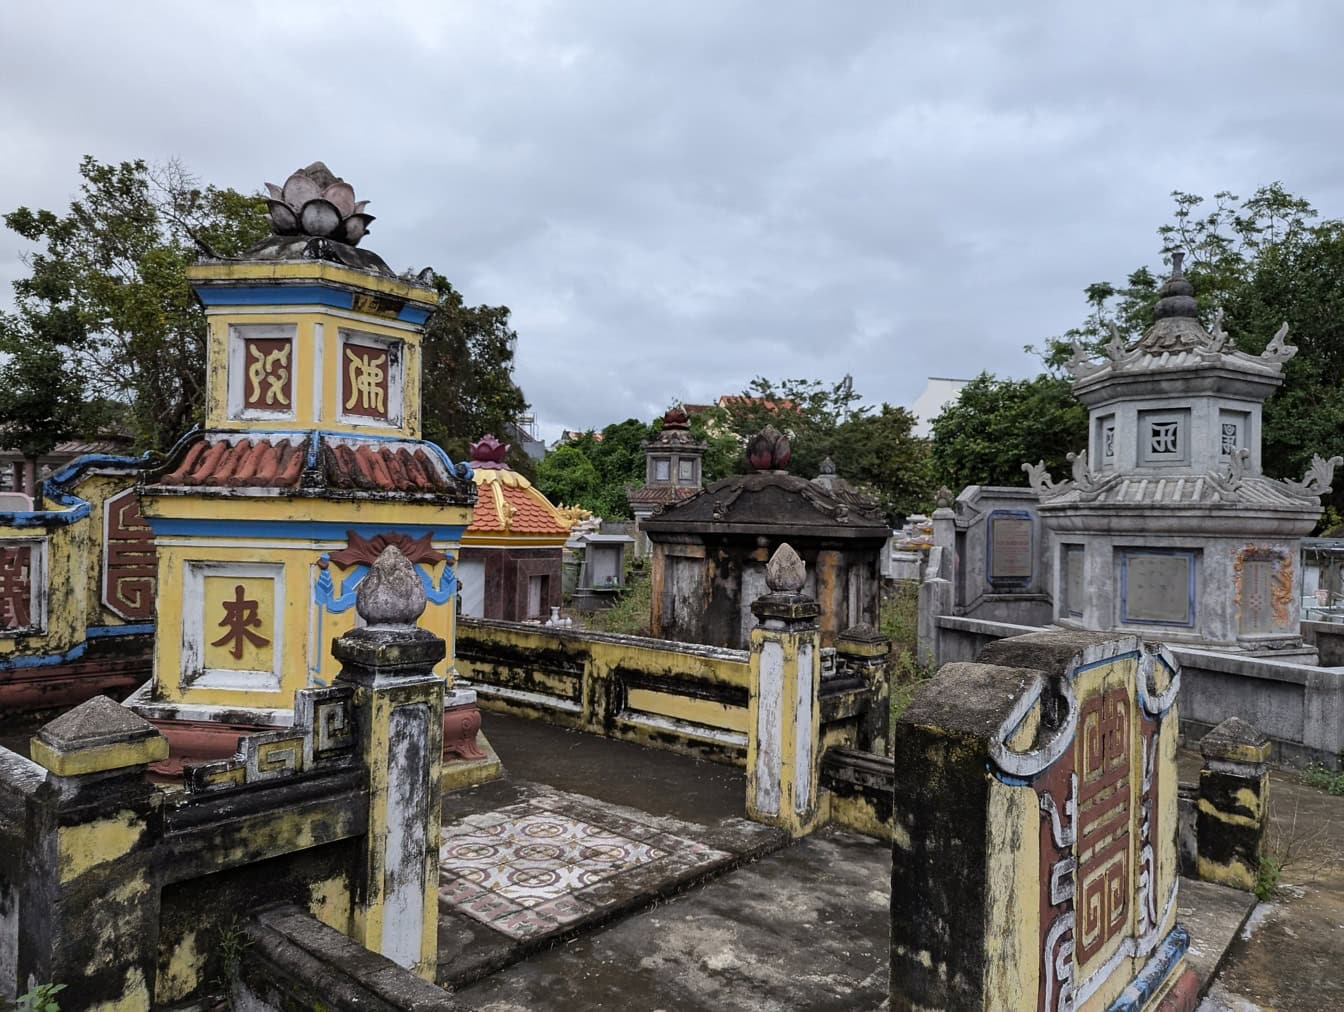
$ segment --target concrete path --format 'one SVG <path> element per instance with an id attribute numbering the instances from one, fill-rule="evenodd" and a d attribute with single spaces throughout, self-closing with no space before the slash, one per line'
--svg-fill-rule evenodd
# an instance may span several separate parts
<path id="1" fill-rule="evenodd" d="M 1269 853 L 1285 860 L 1280 887 L 1272 901 L 1258 905 L 1235 939 L 1199 1012 L 1315 1012 L 1344 1009 L 1344 798 L 1334 797 L 1302 784 L 1297 774 L 1287 772 L 1272 775 Z"/>
<path id="2" fill-rule="evenodd" d="M 888 989 L 889 847 L 851 834 L 823 830 L 798 844 L 742 868 L 700 889 L 494 974 L 456 993 L 457 1001 L 481 1012 L 530 1012 L 545 1009 L 680 1010 L 687 1012 L 735 1010 L 874 1010 L 884 1007 Z"/>

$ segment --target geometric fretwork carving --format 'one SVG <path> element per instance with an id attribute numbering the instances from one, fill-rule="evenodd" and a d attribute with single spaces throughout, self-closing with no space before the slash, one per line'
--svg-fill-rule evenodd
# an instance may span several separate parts
<path id="1" fill-rule="evenodd" d="M 104 501 L 104 530 L 102 600 L 108 609 L 128 621 L 153 620 L 157 569 L 156 553 L 152 532 L 141 515 L 138 491 L 133 486 Z"/>

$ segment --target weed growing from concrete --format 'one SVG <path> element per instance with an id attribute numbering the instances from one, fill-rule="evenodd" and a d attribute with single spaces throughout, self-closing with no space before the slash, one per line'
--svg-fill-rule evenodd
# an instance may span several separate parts
<path id="1" fill-rule="evenodd" d="M 230 1012 L 235 1009 L 234 994 L 243 955 L 251 944 L 251 940 L 245 932 L 236 915 L 226 924 L 219 928 L 215 951 L 219 964 L 220 972 L 213 982 L 219 989 Z"/>
<path id="2" fill-rule="evenodd" d="M 1304 784 L 1316 788 L 1334 796 L 1344 796 L 1344 771 L 1336 771 L 1330 770 L 1319 764 L 1314 764 L 1307 767 L 1301 774 L 1301 779 Z"/>
<path id="3" fill-rule="evenodd" d="M 17 1004 L 13 1006 L 16 1012 L 60 1012 L 60 1007 L 55 997 L 59 992 L 65 989 L 66 985 L 53 983 L 37 985 L 30 976 L 29 981 L 29 989 L 25 994 L 18 997 Z"/>
<path id="4" fill-rule="evenodd" d="M 1263 902 L 1269 900 L 1278 890 L 1283 867 L 1280 859 L 1272 855 L 1262 855 L 1259 861 L 1254 891 L 1258 899 Z"/>

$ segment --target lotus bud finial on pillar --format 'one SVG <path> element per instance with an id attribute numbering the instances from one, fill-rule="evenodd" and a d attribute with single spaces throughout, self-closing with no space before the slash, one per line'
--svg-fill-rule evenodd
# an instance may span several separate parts
<path id="1" fill-rule="evenodd" d="M 772 593 L 797 594 L 801 592 L 806 580 L 806 567 L 804 561 L 788 543 L 783 543 L 776 550 L 767 563 L 766 572 L 766 583 Z"/>
<path id="2" fill-rule="evenodd" d="M 413 627 L 426 607 L 426 594 L 414 566 L 396 546 L 389 545 L 382 551 L 357 589 L 355 606 L 357 613 L 370 628 Z"/>
<path id="3" fill-rule="evenodd" d="M 354 246 L 364 237 L 375 217 L 364 212 L 368 201 L 356 201 L 353 187 L 330 171 L 323 162 L 318 161 L 291 174 L 282 187 L 266 182 L 269 197 L 267 201 L 273 231 L 280 236 L 301 235 L 331 239 Z"/>

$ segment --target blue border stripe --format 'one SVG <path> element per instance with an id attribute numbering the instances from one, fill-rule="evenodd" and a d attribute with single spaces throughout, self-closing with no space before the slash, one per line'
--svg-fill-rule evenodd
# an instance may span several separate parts
<path id="1" fill-rule="evenodd" d="M 161 518 L 147 518 L 156 537 L 188 536 L 248 539 L 270 538 L 316 540 L 344 540 L 348 531 L 353 531 L 367 538 L 392 531 L 418 537 L 428 533 L 435 540 L 459 541 L 467 525 L 437 525 L 390 523 L 358 523 L 347 521 L 321 521 L 299 520 L 254 521 L 199 518 Z"/>
<path id="2" fill-rule="evenodd" d="M 291 285 L 279 283 L 273 285 L 240 287 L 218 287 L 211 285 L 194 286 L 197 297 L 204 306 L 240 306 L 320 305 L 354 311 L 354 293 L 346 289 L 324 285 Z M 431 312 L 392 294 L 374 293 L 379 296 L 402 304 L 395 319 L 423 326 Z M 364 314 L 375 318 L 378 314 Z"/>

